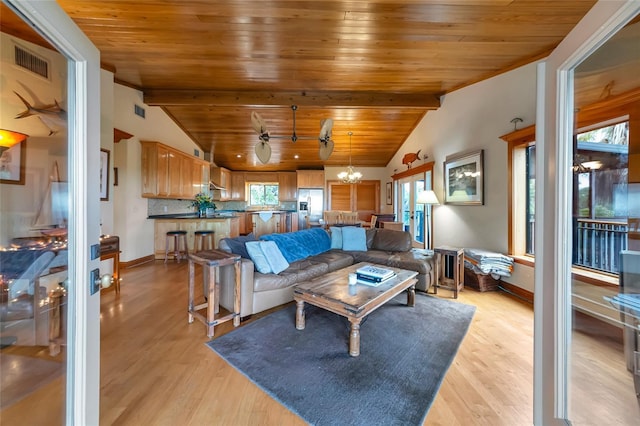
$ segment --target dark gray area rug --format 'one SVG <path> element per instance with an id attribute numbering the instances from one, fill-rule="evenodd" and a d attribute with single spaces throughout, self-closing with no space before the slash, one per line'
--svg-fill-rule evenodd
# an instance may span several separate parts
<path id="1" fill-rule="evenodd" d="M 369 315 L 362 323 L 360 357 L 348 356 L 349 322 L 343 317 L 306 304 L 306 330 L 295 330 L 295 306 L 291 305 L 232 331 L 207 343 L 219 355 L 278 401 L 309 423 L 315 425 L 403 425 L 422 424 L 446 373 L 467 331 L 476 307 L 418 293 L 414 308 L 406 307 L 406 293 L 402 293 Z"/>

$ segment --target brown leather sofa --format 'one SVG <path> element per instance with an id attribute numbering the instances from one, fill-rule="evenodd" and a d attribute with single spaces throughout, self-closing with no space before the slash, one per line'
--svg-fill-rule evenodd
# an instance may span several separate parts
<path id="1" fill-rule="evenodd" d="M 339 249 L 334 249 L 290 263 L 290 266 L 279 274 L 264 274 L 255 270 L 254 263 L 248 258 L 242 258 L 241 267 L 241 317 L 246 317 L 282 304 L 293 301 L 293 285 L 360 262 L 368 262 L 411 270 L 418 271 L 416 289 L 426 292 L 434 281 L 434 262 L 432 252 L 412 248 L 411 235 L 407 232 L 374 228 L 366 230 L 367 251 L 346 251 Z M 220 304 L 227 309 L 233 308 L 233 286 L 235 282 L 234 267 L 221 267 L 219 278 L 221 285 Z M 232 252 L 231 247 L 237 240 L 230 243 L 228 239 L 220 239 L 219 249 Z"/>

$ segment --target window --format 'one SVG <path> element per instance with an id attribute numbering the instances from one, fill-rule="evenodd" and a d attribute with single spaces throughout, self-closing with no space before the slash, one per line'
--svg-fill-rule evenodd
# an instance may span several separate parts
<path id="1" fill-rule="evenodd" d="M 249 202 L 250 206 L 275 206 L 279 205 L 279 185 L 276 183 L 253 183 L 249 185 Z"/>
<path id="2" fill-rule="evenodd" d="M 618 119 L 606 124 L 594 125 L 577 134 L 575 140 L 573 170 L 574 174 L 573 203 L 574 218 L 573 229 L 573 265 L 617 275 L 619 269 L 617 253 L 627 248 L 628 218 L 628 162 L 629 122 Z M 511 210 L 509 229 L 509 252 L 514 255 L 535 255 L 535 173 L 536 151 L 534 137 L 535 130 L 532 126 L 502 137 L 509 143 L 510 198 Z"/>

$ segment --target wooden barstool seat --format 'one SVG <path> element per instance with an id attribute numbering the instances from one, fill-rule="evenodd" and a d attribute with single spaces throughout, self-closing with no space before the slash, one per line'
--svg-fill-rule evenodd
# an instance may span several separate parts
<path id="1" fill-rule="evenodd" d="M 214 237 L 215 231 L 211 230 L 198 230 L 194 232 L 195 239 L 194 242 L 194 251 L 213 250 L 214 248 Z"/>
<path id="2" fill-rule="evenodd" d="M 165 257 L 164 262 L 167 262 L 171 239 L 173 239 L 173 249 L 174 257 L 177 261 L 179 263 L 182 256 L 180 248 L 180 242 L 182 242 L 184 250 L 184 257 L 186 260 L 189 254 L 188 250 L 187 235 L 187 231 L 181 230 L 175 230 L 166 232 Z"/>

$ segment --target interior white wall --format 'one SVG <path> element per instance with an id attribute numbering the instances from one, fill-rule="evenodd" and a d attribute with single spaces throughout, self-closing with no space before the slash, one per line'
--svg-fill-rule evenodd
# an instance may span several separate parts
<path id="1" fill-rule="evenodd" d="M 536 64 L 529 64 L 524 66 L 450 93 L 441 98 L 441 106 L 438 110 L 428 112 L 387 166 L 388 175 L 392 175 L 394 169 L 401 171 L 407 168 L 402 163 L 402 156 L 420 149 L 422 155 L 428 154 L 428 161 L 434 161 L 434 189 L 440 201 L 444 204 L 443 164 L 447 156 L 468 151 L 484 149 L 484 206 L 439 205 L 433 208 L 434 246 L 445 245 L 470 248 L 481 248 L 506 254 L 508 248 L 507 159 L 507 144 L 498 137 L 514 130 L 514 124 L 510 121 L 517 116 L 523 120 L 518 129 L 535 123 L 536 107 Z M 507 281 L 533 291 L 533 280 L 531 271 L 518 269 Z M 516 269 L 529 267 L 516 264 Z"/>
<path id="2" fill-rule="evenodd" d="M 113 122 L 112 126 L 133 135 L 130 139 L 121 141 L 113 145 L 112 156 L 113 167 L 118 167 L 118 187 L 112 187 L 114 197 L 113 230 L 112 234 L 120 236 L 121 261 L 126 262 L 152 255 L 154 251 L 154 221 L 147 219 L 147 199 L 141 197 L 141 151 L 140 140 L 151 140 L 160 142 L 192 155 L 197 148 L 200 152 L 200 158 L 204 158 L 204 152 L 158 107 L 152 107 L 143 103 L 143 92 L 122 85 L 104 81 L 103 91 L 113 92 Z M 134 105 L 142 106 L 145 110 L 145 119 L 134 114 Z"/>

